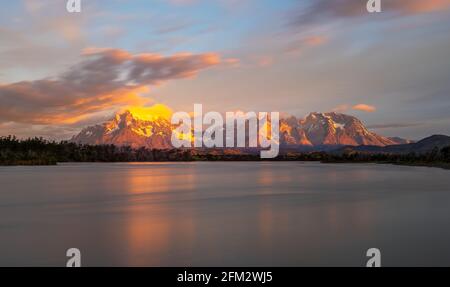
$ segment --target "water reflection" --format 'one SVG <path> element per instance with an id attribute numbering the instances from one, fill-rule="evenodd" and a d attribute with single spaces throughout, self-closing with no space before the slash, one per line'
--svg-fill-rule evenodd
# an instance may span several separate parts
<path id="1" fill-rule="evenodd" d="M 255 163 L 251 162 L 203 163 L 146 164 L 70 164 L 53 167 L 0 168 L 0 181 L 3 187 L 0 193 L 0 265 L 49 265 L 64 266 L 64 251 L 69 247 L 78 247 L 83 251 L 84 265 L 171 266 L 233 266 L 364 265 L 366 249 L 374 246 L 388 253 L 383 265 L 450 265 L 449 231 L 450 221 L 450 178 L 447 170 L 375 165 L 330 165 L 314 163 L 274 162 Z M 415 256 L 410 250 L 420 251 L 420 256 Z"/>
<path id="2" fill-rule="evenodd" d="M 185 194 L 194 191 L 194 174 L 192 168 L 185 168 L 181 173 L 173 174 L 173 167 L 164 165 L 157 165 L 150 168 L 146 165 L 139 165 L 127 170 L 125 174 L 126 185 L 125 192 L 129 194 L 126 213 L 126 221 L 124 225 L 124 233 L 127 237 L 128 244 L 127 253 L 129 266 L 162 266 L 167 263 L 165 258 L 178 248 L 177 244 L 178 236 L 183 236 L 183 246 L 189 249 L 194 239 L 195 228 L 191 209 L 185 208 L 182 217 L 172 205 L 179 199 L 165 193 L 178 193 L 180 198 L 186 198 Z"/>

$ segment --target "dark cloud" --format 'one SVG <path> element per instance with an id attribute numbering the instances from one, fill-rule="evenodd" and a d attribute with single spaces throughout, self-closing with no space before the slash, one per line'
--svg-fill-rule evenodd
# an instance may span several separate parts
<path id="1" fill-rule="evenodd" d="M 309 6 L 305 7 L 303 4 L 294 15 L 293 24 L 298 25 L 303 25 L 321 22 L 325 22 L 340 19 L 361 17 L 362 16 L 370 16 L 366 8 L 367 0 L 336 0 L 332 1 L 328 0 L 313 0 Z M 403 16 L 445 10 L 450 7 L 450 0 L 390 0 L 384 1 L 382 0 L 382 14 L 379 16 Z"/>
<path id="2" fill-rule="evenodd" d="M 368 125 L 367 128 L 372 129 L 383 129 L 398 128 L 417 127 L 423 125 L 420 123 L 390 123 L 386 124 L 380 124 Z"/>
<path id="3" fill-rule="evenodd" d="M 122 105 L 137 104 L 142 104 L 148 101 L 139 94 L 147 90 L 148 86 L 160 84 L 169 80 L 194 76 L 201 70 L 219 64 L 220 60 L 217 54 L 178 54 L 166 57 L 156 54 L 141 54 L 133 55 L 123 50 L 113 49 L 86 49 L 83 60 L 58 76 L 34 81 L 25 81 L 0 85 L 0 122 L 14 122 L 36 124 L 56 124 L 77 122 L 94 113 Z"/>

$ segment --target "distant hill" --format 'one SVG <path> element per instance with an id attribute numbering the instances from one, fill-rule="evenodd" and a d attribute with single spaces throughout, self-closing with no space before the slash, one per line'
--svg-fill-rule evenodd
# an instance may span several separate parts
<path id="1" fill-rule="evenodd" d="M 421 154 L 429 152 L 436 148 L 440 150 L 445 147 L 450 146 L 450 137 L 445 135 L 434 135 L 423 139 L 415 143 L 404 144 L 394 145 L 390 145 L 382 147 L 378 146 L 347 146 L 337 150 L 334 152 L 355 151 L 369 153 L 381 153 L 404 154 L 413 153 Z"/>

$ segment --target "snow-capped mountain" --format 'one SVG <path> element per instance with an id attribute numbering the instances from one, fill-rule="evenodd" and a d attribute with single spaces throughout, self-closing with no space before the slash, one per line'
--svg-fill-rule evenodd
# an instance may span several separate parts
<path id="1" fill-rule="evenodd" d="M 389 138 L 381 136 L 369 131 L 360 120 L 355 117 L 343 114 L 331 112 L 332 113 L 311 113 L 304 119 L 298 119 L 294 117 L 285 118 L 280 120 L 280 138 L 282 146 L 334 146 L 349 145 L 353 146 L 364 145 L 385 146 L 405 143 L 405 140 L 398 138 Z M 169 118 L 156 116 L 143 116 L 127 110 L 118 114 L 111 120 L 100 125 L 91 126 L 84 129 L 70 140 L 73 142 L 87 144 L 112 144 L 120 146 L 130 146 L 134 148 L 143 147 L 158 149 L 162 149 L 171 148 L 171 137 L 172 131 L 175 127 L 171 124 Z"/>
<path id="2" fill-rule="evenodd" d="M 293 117 L 282 120 L 280 124 L 281 144 L 291 145 L 290 144 L 315 146 L 322 145 L 349 145 L 353 146 L 362 145 L 368 145 L 383 146 L 404 143 L 405 140 L 398 138 L 389 138 L 381 136 L 368 130 L 360 120 L 352 116 L 333 112 L 328 113 L 310 113 L 305 119 L 299 120 Z"/>
<path id="3" fill-rule="evenodd" d="M 84 129 L 70 140 L 73 142 L 87 144 L 113 144 L 119 146 L 129 146 L 134 148 L 145 147 L 159 149 L 164 149 L 171 148 L 171 135 L 173 127 L 168 119 L 161 117 L 156 117 L 152 119 L 144 119 L 136 115 L 129 111 L 125 111 L 116 115 L 113 119 L 100 125 L 91 126 Z"/>

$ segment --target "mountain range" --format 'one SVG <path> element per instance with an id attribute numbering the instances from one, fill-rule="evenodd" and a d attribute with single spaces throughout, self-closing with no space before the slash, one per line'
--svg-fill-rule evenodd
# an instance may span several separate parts
<path id="1" fill-rule="evenodd" d="M 325 113 L 312 112 L 304 119 L 299 119 L 292 117 L 281 120 L 280 127 L 281 145 L 319 146 L 355 146 L 364 145 L 383 146 L 407 143 L 411 141 L 399 138 L 390 138 L 382 136 L 368 130 L 360 120 L 353 116 L 335 112 Z"/>
<path id="2" fill-rule="evenodd" d="M 352 116 L 336 112 L 324 113 L 313 112 L 303 119 L 299 119 L 293 116 L 280 119 L 280 146 L 287 148 L 311 149 L 328 147 L 328 149 L 343 146 L 371 146 L 382 147 L 401 144 L 408 144 L 412 141 L 399 138 L 391 138 L 382 136 L 368 130 L 360 120 Z M 175 126 L 170 123 L 170 118 L 161 116 L 143 117 L 128 110 L 116 114 L 111 120 L 101 124 L 87 127 L 71 139 L 72 142 L 84 144 L 113 144 L 119 146 L 129 146 L 135 148 L 143 147 L 157 149 L 167 149 L 172 148 L 171 141 L 171 134 Z"/>

